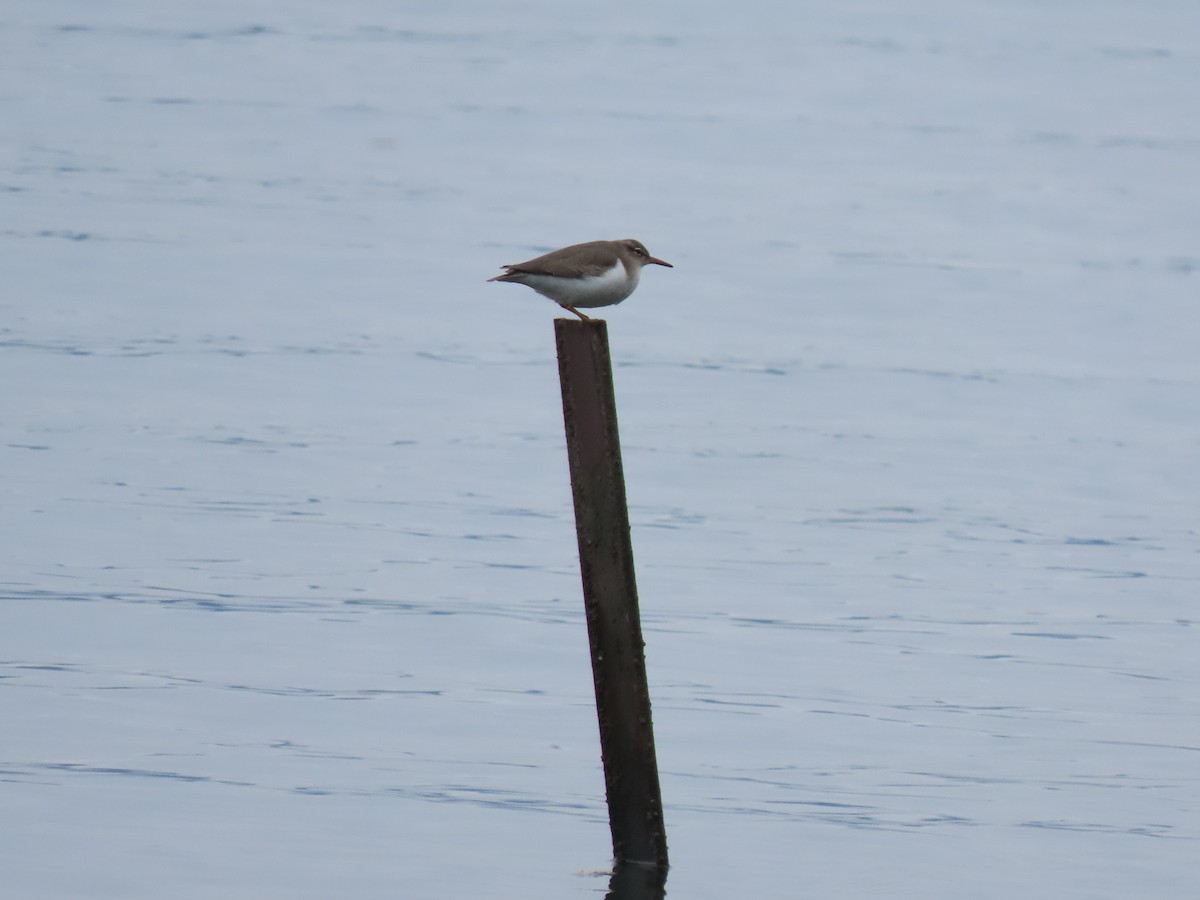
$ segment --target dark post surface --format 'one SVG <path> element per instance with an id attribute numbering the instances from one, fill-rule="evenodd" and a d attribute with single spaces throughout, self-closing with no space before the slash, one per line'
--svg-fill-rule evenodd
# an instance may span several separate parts
<path id="1" fill-rule="evenodd" d="M 603 320 L 578 321 L 558 318 L 554 321 L 585 606 L 588 628 L 614 854 L 618 862 L 640 862 L 666 868 L 667 850 L 637 596 L 606 325 Z"/>

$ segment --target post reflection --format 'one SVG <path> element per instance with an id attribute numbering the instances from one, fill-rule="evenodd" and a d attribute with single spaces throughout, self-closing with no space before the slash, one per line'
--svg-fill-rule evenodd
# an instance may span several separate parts
<path id="1" fill-rule="evenodd" d="M 634 863 L 618 863 L 613 871 L 606 900 L 664 900 L 667 869 L 649 865 Z"/>

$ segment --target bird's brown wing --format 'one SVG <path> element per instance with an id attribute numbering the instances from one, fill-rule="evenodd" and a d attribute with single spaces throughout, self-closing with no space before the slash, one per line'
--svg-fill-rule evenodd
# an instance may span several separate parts
<path id="1" fill-rule="evenodd" d="M 597 241 L 586 244 L 576 245 L 546 254 L 521 263 L 503 265 L 507 273 L 490 280 L 507 280 L 506 276 L 519 274 L 552 275 L 562 277 L 577 277 L 600 276 L 609 271 L 612 261 L 612 251 L 608 245 L 612 242 Z M 569 251 L 569 256 L 563 256 Z"/>

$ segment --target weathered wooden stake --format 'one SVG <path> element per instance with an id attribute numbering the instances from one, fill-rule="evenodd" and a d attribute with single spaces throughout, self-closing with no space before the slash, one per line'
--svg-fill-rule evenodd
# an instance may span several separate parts
<path id="1" fill-rule="evenodd" d="M 566 436 L 576 520 L 585 609 L 589 635 L 601 745 L 614 854 L 618 862 L 638 862 L 666 869 L 668 858 L 640 620 L 606 324 L 603 320 L 578 321 L 558 318 L 555 327 Z"/>

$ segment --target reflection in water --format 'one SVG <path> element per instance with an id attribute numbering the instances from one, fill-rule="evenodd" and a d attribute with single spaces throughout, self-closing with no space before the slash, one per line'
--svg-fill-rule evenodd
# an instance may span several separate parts
<path id="1" fill-rule="evenodd" d="M 612 875 L 606 900 L 662 900 L 665 896 L 666 869 L 638 863 L 618 863 Z"/>

